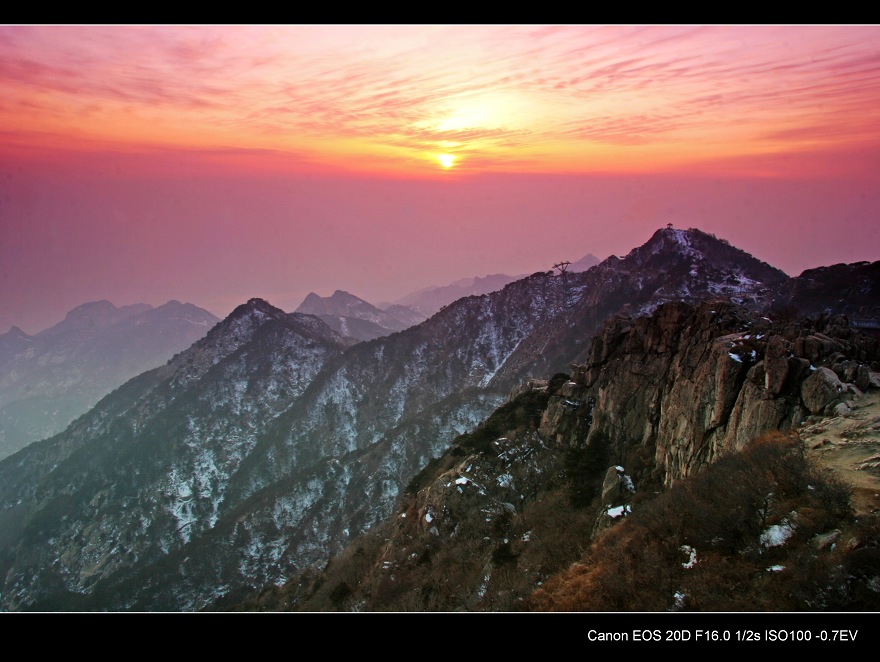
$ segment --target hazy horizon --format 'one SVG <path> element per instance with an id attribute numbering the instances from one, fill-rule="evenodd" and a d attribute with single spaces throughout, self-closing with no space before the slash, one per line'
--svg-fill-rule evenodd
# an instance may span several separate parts
<path id="1" fill-rule="evenodd" d="M 546 271 L 556 260 L 627 253 L 668 223 L 712 233 L 793 276 L 820 265 L 880 259 L 880 28 L 871 26 L 0 26 L 0 119 L 0 334 L 15 324 L 30 334 L 57 323 L 75 305 L 106 298 L 115 304 L 191 302 L 221 317 L 252 296 L 292 311 L 311 290 L 325 297 L 340 288 L 376 304 L 466 277 Z"/>

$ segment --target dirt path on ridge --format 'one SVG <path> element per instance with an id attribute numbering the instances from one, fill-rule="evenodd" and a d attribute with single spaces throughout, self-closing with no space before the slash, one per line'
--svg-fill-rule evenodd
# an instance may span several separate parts
<path id="1" fill-rule="evenodd" d="M 857 515 L 880 511 L 880 389 L 871 388 L 860 398 L 851 402 L 853 410 L 840 416 L 830 417 L 799 429 L 799 434 L 808 449 L 808 456 L 833 470 L 853 487 L 853 507 Z"/>

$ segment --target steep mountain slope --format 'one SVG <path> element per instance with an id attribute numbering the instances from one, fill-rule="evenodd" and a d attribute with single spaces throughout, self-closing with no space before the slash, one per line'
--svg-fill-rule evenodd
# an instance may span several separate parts
<path id="1" fill-rule="evenodd" d="M 117 308 L 107 300 L 82 305 L 69 312 L 62 322 L 31 337 L 14 328 L 0 338 L 0 458 L 7 456 L 27 444 L 50 436 L 62 430 L 77 416 L 84 413 L 102 397 L 135 375 L 159 365 L 200 338 L 219 320 L 209 312 L 192 305 L 172 301 L 155 308 L 143 303 Z"/>
<path id="2" fill-rule="evenodd" d="M 197 575 L 215 568 L 233 584 L 279 580 L 300 565 L 315 562 L 388 513 L 400 487 L 432 456 L 439 453 L 457 433 L 472 427 L 499 403 L 502 396 L 481 392 L 516 344 L 561 308 L 562 290 L 559 280 L 542 273 L 513 284 L 493 297 L 467 298 L 421 326 L 355 347 L 328 363 L 290 412 L 273 421 L 271 412 L 254 411 L 244 419 L 266 425 L 248 458 L 235 457 L 235 467 L 203 485 L 184 479 L 198 466 L 211 466 L 199 460 L 205 429 L 219 428 L 218 436 L 227 435 L 237 412 L 185 410 L 164 392 L 183 387 L 190 403 L 192 390 L 212 376 L 200 368 L 204 357 L 216 363 L 217 347 L 232 350 L 241 344 L 239 328 L 228 321 L 216 327 L 205 341 L 155 374 L 142 376 L 131 392 L 120 390 L 123 401 L 111 396 L 90 414 L 91 419 L 22 457 L 0 480 L 4 490 L 4 549 L 19 549 L 2 567 L 9 582 L 2 593 L 5 605 L 46 604 L 73 591 L 101 595 L 102 586 L 118 586 L 132 573 L 154 574 L 149 565 L 162 561 L 161 552 L 185 544 Z M 96 475 L 80 464 L 86 458 L 66 450 L 88 445 L 89 464 L 102 463 L 106 454 L 128 473 L 123 482 L 135 484 L 133 472 L 145 477 L 136 494 L 127 493 L 129 521 L 160 522 L 147 533 L 122 533 L 130 528 L 110 517 L 100 519 L 116 539 L 161 540 L 119 565 L 95 567 L 58 528 L 81 531 L 94 511 L 82 506 L 78 517 L 48 517 L 72 490 L 82 504 L 93 501 L 102 480 L 79 489 L 67 482 L 79 475 Z M 147 596 L 154 600 L 150 608 L 198 608 L 216 596 L 217 584 L 213 575 L 194 587 L 166 584 L 154 591 L 136 585 L 133 594 L 107 589 L 112 601 L 102 606 L 124 608 Z M 42 562 L 68 548 L 69 568 L 64 571 L 65 594 L 44 573 Z M 147 472 L 137 464 L 151 459 L 132 449 L 153 447 L 163 438 L 159 469 Z M 59 544 L 34 546 L 27 533 L 40 520 L 40 531 Z M 37 499 L 32 487 L 42 483 L 54 496 Z M 185 459 L 177 459 L 172 449 L 189 448 L 188 438 L 195 446 Z M 232 388 L 218 378 L 210 381 L 212 391 Z M 23 484 L 17 480 L 22 465 L 31 467 Z M 49 470 L 68 458 L 70 471 Z M 127 448 L 128 462 L 111 449 Z M 87 582 L 81 576 L 86 563 L 92 571 Z"/>
<path id="3" fill-rule="evenodd" d="M 31 445 L 0 464 L 0 567 L 5 580 L 0 591 L 4 608 L 17 608 L 36 601 L 89 593 L 101 580 L 130 567 L 151 564 L 212 528 L 229 504 L 226 492 L 229 479 L 248 455 L 268 421 L 289 405 L 303 390 L 325 362 L 342 351 L 342 340 L 315 317 L 285 313 L 255 298 L 241 306 L 192 347 L 174 357 L 167 365 L 139 376 L 102 400 L 98 406 L 57 437 Z"/>
<path id="4" fill-rule="evenodd" d="M 431 316 L 446 306 L 461 298 L 468 296 L 478 296 L 500 290 L 506 285 L 522 278 L 523 276 L 509 276 L 505 274 L 494 274 L 483 277 L 463 278 L 445 286 L 435 286 L 424 288 L 400 298 L 396 303 L 417 311 L 426 316 Z M 569 269 L 572 273 L 585 271 L 599 263 L 600 259 L 589 253 L 578 260 L 570 264 Z M 391 307 L 386 307 L 385 311 L 392 312 Z"/>
<path id="5" fill-rule="evenodd" d="M 300 400 L 279 419 L 234 480 L 232 490 L 241 490 L 243 494 L 271 492 L 292 476 L 296 467 L 321 466 L 306 488 L 293 489 L 297 497 L 273 497 L 289 504 L 277 526 L 290 532 L 283 539 L 284 554 L 295 568 L 321 561 L 322 556 L 389 512 L 402 487 L 424 463 L 441 452 L 455 435 L 471 428 L 503 400 L 511 386 L 531 375 L 534 363 L 508 367 L 522 344 L 546 345 L 546 338 L 568 323 L 568 313 L 588 291 L 599 314 L 584 306 L 582 318 L 575 329 L 588 340 L 608 311 L 614 312 L 633 300 L 650 303 L 670 297 L 685 286 L 675 278 L 685 278 L 695 300 L 700 293 L 728 287 L 748 298 L 765 289 L 759 274 L 778 280 L 786 276 L 707 235 L 694 231 L 681 233 L 680 241 L 666 241 L 666 231 L 659 232 L 634 259 L 652 263 L 641 278 L 650 275 L 655 288 L 643 293 L 638 279 L 613 260 L 602 274 L 616 276 L 619 285 L 606 297 L 586 286 L 600 281 L 590 274 L 569 274 L 567 280 L 542 271 L 485 297 L 467 297 L 446 308 L 426 323 L 395 336 L 354 347 L 324 369 Z M 321 504 L 315 514 L 304 514 L 301 503 Z M 696 243 L 707 255 L 699 256 L 681 250 Z M 711 276 L 703 280 L 693 273 L 696 262 Z M 272 550 L 271 542 L 261 537 L 254 549 Z M 748 282 L 736 289 L 724 281 L 739 277 Z M 632 272 L 639 272 L 639 264 L 624 263 Z"/>
<path id="6" fill-rule="evenodd" d="M 472 428 L 504 398 L 486 387 L 493 371 L 537 323 L 558 311 L 562 292 L 557 280 L 543 273 L 518 282 L 493 297 L 470 297 L 454 304 L 424 324 L 386 338 L 356 345 L 326 366 L 292 408 L 274 421 L 229 484 L 228 499 L 243 504 L 240 510 L 219 522 L 210 534 L 180 553 L 192 560 L 176 565 L 174 585 L 164 587 L 165 594 L 139 589 L 149 570 L 126 579 L 125 584 L 106 589 L 108 596 L 139 590 L 137 608 L 201 607 L 207 603 L 206 586 L 239 587 L 282 581 L 293 571 L 324 560 L 329 553 L 387 515 L 407 481 L 459 433 Z"/>
<path id="7" fill-rule="evenodd" d="M 664 229 L 623 259 L 611 258 L 582 274 L 536 273 L 490 294 L 460 299 L 418 326 L 341 351 L 340 340 L 313 316 L 287 315 L 256 299 L 241 307 L 199 343 L 163 368 L 134 379 L 61 435 L 0 464 L 3 587 L 0 596 L 6 608 L 77 605 L 86 608 L 195 609 L 252 586 L 281 581 L 297 570 L 319 562 L 390 513 L 405 484 L 460 433 L 471 430 L 505 399 L 511 387 L 531 376 L 544 377 L 586 351 L 588 342 L 609 314 L 650 310 L 665 301 L 724 293 L 757 307 L 770 285 L 786 280 L 785 275 L 703 232 Z M 90 522 L 102 511 L 122 512 L 123 504 L 129 520 L 102 516 L 98 539 Z M 111 540 L 122 540 L 135 551 L 127 557 L 117 554 Z M 45 564 L 60 558 L 53 571 Z"/>

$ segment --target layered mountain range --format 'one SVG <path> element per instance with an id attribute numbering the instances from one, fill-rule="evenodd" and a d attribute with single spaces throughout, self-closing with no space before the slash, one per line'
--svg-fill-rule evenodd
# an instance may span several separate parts
<path id="1" fill-rule="evenodd" d="M 60 323 L 31 336 L 15 327 L 0 336 L 0 458 L 6 457 L 31 442 L 51 436 L 61 431 L 75 418 L 96 404 L 100 398 L 138 374 L 162 364 L 203 336 L 220 319 L 195 305 L 171 301 L 155 308 L 145 303 L 118 307 L 104 300 L 84 304 L 70 311 Z"/>
<path id="2" fill-rule="evenodd" d="M 607 332 L 591 343 L 609 317 L 638 318 L 663 307 L 723 298 L 723 304 L 754 311 L 799 309 L 801 291 L 822 291 L 822 273 L 812 274 L 809 287 L 728 244 L 700 231 L 665 228 L 623 258 L 612 257 L 582 273 L 537 272 L 490 294 L 460 298 L 417 326 L 353 345 L 314 314 L 286 313 L 257 298 L 244 303 L 203 338 L 160 368 L 145 372 L 111 393 L 61 434 L 30 446 L 0 464 L 0 606 L 5 609 L 197 609 L 235 600 L 264 585 L 275 584 L 326 559 L 392 512 L 409 482 L 460 435 L 472 431 L 524 383 L 582 365 L 587 376 L 596 356 L 611 356 Z M 606 401 L 574 392 L 560 395 L 578 413 L 574 421 L 541 432 L 549 442 L 591 445 L 579 419 L 602 421 L 603 439 L 616 429 L 628 439 L 660 434 L 626 427 L 636 405 L 625 396 Z M 699 449 L 672 449 L 662 471 L 667 482 L 713 458 Z M 667 333 L 672 339 L 687 326 L 690 312 L 673 313 Z M 652 420 L 654 426 L 690 425 L 688 417 Z M 783 428 L 796 420 L 789 409 L 771 425 Z M 840 266 L 839 281 L 869 265 Z M 588 388 L 586 376 L 575 377 L 570 388 Z M 876 280 L 853 279 L 876 294 Z M 722 413 L 725 439 L 734 414 Z M 571 442 L 558 440 L 569 426 Z M 749 381 L 741 369 L 733 381 Z M 699 351 L 687 361 L 699 363 Z"/>

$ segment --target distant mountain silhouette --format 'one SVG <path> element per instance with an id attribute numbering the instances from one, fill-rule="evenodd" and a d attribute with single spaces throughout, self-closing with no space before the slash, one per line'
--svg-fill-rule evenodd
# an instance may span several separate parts
<path id="1" fill-rule="evenodd" d="M 400 306 L 406 319 L 400 319 L 391 311 L 384 311 L 349 293 L 341 290 L 337 290 L 329 297 L 323 297 L 311 292 L 294 312 L 316 315 L 342 336 L 361 341 L 370 340 L 403 330 L 415 323 L 410 321 L 418 313 Z"/>
<path id="2" fill-rule="evenodd" d="M 77 416 L 84 413 L 102 397 L 132 377 L 150 368 L 160 365 L 204 335 L 219 320 L 214 315 L 193 305 L 172 301 L 155 308 L 146 303 L 117 307 L 107 300 L 85 303 L 71 310 L 61 322 L 30 337 L 15 326 L 0 338 L 0 459 L 28 444 L 60 432 Z"/>
<path id="3" fill-rule="evenodd" d="M 510 276 L 503 274 L 496 274 L 483 277 L 463 278 L 445 286 L 433 286 L 422 289 L 405 296 L 395 302 L 396 304 L 406 306 L 415 310 L 427 317 L 431 316 L 446 306 L 461 298 L 468 296 L 477 296 L 496 291 L 523 276 Z"/>

